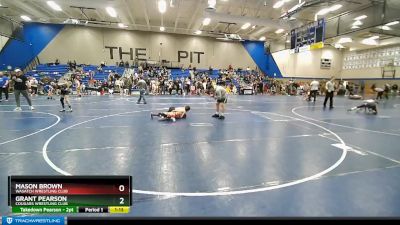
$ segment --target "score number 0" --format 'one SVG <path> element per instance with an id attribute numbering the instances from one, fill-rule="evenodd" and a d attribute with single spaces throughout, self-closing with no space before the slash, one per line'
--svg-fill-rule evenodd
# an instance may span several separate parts
<path id="1" fill-rule="evenodd" d="M 120 185 L 118 189 L 119 189 L 120 192 L 124 192 L 125 190 L 125 186 L 124 185 Z M 123 205 L 124 203 L 124 199 L 122 196 L 120 199 L 119 197 L 120 203 L 120 205 Z"/>

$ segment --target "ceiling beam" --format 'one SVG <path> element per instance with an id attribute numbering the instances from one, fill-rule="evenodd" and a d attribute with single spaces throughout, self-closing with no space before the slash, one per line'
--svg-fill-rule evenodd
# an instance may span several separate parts
<path id="1" fill-rule="evenodd" d="M 51 18 L 54 18 L 61 19 L 60 16 L 58 16 L 49 10 L 45 7 L 42 6 L 37 3 L 39 2 L 31 1 L 32 5 L 38 10 L 42 11 L 42 12 L 46 13 L 46 14 L 51 16 Z"/>
<path id="2" fill-rule="evenodd" d="M 174 29 L 174 31 L 175 33 L 179 22 L 181 12 L 180 7 L 180 1 L 178 1 L 178 6 L 177 7 L 178 11 L 177 16 L 175 20 Z"/>
<path id="3" fill-rule="evenodd" d="M 187 29 L 191 29 L 191 28 L 193 24 L 200 9 L 201 4 L 202 6 L 202 1 L 199 0 L 199 2 L 198 0 L 195 8 L 195 12 L 194 12 L 190 21 L 187 27 Z"/>
<path id="4" fill-rule="evenodd" d="M 16 8 L 21 9 L 25 12 L 27 16 L 33 16 L 39 18 L 50 19 L 50 17 L 40 12 L 33 8 L 28 6 L 28 3 L 24 3 L 20 1 L 11 1 L 7 3 L 10 4 L 11 4 Z M 19 11 L 18 9 L 17 11 Z"/>
<path id="5" fill-rule="evenodd" d="M 98 17 L 101 21 L 104 21 L 105 20 L 103 15 L 100 13 L 98 9 L 96 9 L 95 12 Z"/>
<path id="6" fill-rule="evenodd" d="M 148 30 L 151 30 L 149 18 L 147 11 L 146 3 L 145 0 L 141 0 L 141 3 L 143 7 L 143 11 L 144 13 L 147 26 Z"/>
<path id="7" fill-rule="evenodd" d="M 131 12 L 131 9 L 129 3 L 128 4 L 127 0 L 123 0 L 123 2 L 126 7 L 128 14 L 129 17 L 132 25 L 133 25 L 135 29 L 137 28 L 135 20 Z"/>

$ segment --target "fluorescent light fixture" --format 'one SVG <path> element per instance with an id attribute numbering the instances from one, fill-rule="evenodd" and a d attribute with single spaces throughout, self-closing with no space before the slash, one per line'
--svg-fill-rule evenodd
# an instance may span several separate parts
<path id="1" fill-rule="evenodd" d="M 334 5 L 328 9 L 331 11 L 335 11 L 343 7 L 341 4 L 337 4 L 335 5 Z"/>
<path id="2" fill-rule="evenodd" d="M 165 27 L 161 26 L 160 29 L 160 31 L 163 31 L 161 32 L 165 31 Z"/>
<path id="3" fill-rule="evenodd" d="M 211 8 L 215 8 L 216 4 L 216 0 L 208 0 L 208 7 Z"/>
<path id="4" fill-rule="evenodd" d="M 399 24 L 400 22 L 398 21 L 392 21 L 394 22 L 387 23 L 386 26 L 390 26 Z"/>
<path id="5" fill-rule="evenodd" d="M 283 0 L 283 2 L 286 2 L 284 3 L 289 2 L 292 0 Z"/>
<path id="6" fill-rule="evenodd" d="M 58 11 L 62 11 L 61 7 L 56 3 L 53 1 L 47 1 L 47 3 L 53 10 Z"/>
<path id="7" fill-rule="evenodd" d="M 202 24 L 205 26 L 208 26 L 210 24 L 211 20 L 210 18 L 206 18 L 204 19 Z"/>
<path id="8" fill-rule="evenodd" d="M 30 21 L 33 20 L 29 17 L 25 15 L 21 15 L 21 19 L 23 19 L 25 21 Z"/>
<path id="9" fill-rule="evenodd" d="M 276 34 L 280 34 L 280 33 L 284 32 L 284 29 L 279 29 L 275 31 Z"/>
<path id="10" fill-rule="evenodd" d="M 364 24 L 359 20 L 358 20 L 351 25 L 355 26 L 359 26 Z"/>
<path id="11" fill-rule="evenodd" d="M 118 26 L 121 28 L 127 28 L 129 26 L 122 24 L 124 23 L 118 23 Z"/>
<path id="12" fill-rule="evenodd" d="M 359 29 L 361 27 L 354 25 L 350 28 L 353 29 Z"/>
<path id="13" fill-rule="evenodd" d="M 373 36 L 368 39 L 370 39 L 374 40 L 379 39 L 379 36 Z"/>
<path id="14" fill-rule="evenodd" d="M 170 7 L 173 8 L 175 7 L 174 2 L 174 0 L 170 0 Z"/>
<path id="15" fill-rule="evenodd" d="M 278 8 L 282 7 L 284 5 L 284 1 L 282 0 L 281 0 L 277 2 L 273 5 L 273 8 L 277 9 Z"/>
<path id="16" fill-rule="evenodd" d="M 343 37 L 342 39 L 341 37 L 337 43 L 340 44 L 349 43 L 353 42 L 352 38 L 347 37 Z"/>
<path id="17" fill-rule="evenodd" d="M 166 1 L 164 0 L 159 0 L 158 2 L 158 6 L 159 12 L 163 14 L 164 13 L 166 12 L 167 6 Z"/>
<path id="18" fill-rule="evenodd" d="M 267 39 L 265 38 L 267 37 L 263 36 L 258 39 L 261 41 L 265 41 Z"/>
<path id="19" fill-rule="evenodd" d="M 318 11 L 316 15 L 324 15 L 330 12 L 330 9 L 328 8 L 323 8 L 325 9 L 320 9 L 322 10 Z"/>
<path id="20" fill-rule="evenodd" d="M 365 15 L 363 15 L 355 18 L 353 19 L 355 20 L 362 20 L 368 17 Z"/>
<path id="21" fill-rule="evenodd" d="M 291 41 L 290 40 L 286 40 L 286 43 L 290 43 Z"/>
<path id="22" fill-rule="evenodd" d="M 298 4 L 297 4 L 287 11 L 290 13 L 298 9 L 304 5 L 305 3 L 305 1 L 302 2 Z"/>
<path id="23" fill-rule="evenodd" d="M 114 8 L 110 7 L 106 7 L 106 10 L 108 14 L 112 17 L 117 17 L 117 14 Z"/>
<path id="24" fill-rule="evenodd" d="M 383 30 L 391 30 L 393 29 L 386 25 L 379 27 Z"/>
<path id="25" fill-rule="evenodd" d="M 254 25 L 253 24 L 252 29 L 255 29 L 256 27 L 256 25 Z"/>
<path id="26" fill-rule="evenodd" d="M 246 23 L 240 28 L 242 29 L 246 29 L 250 27 L 252 25 L 250 23 Z"/>
<path id="27" fill-rule="evenodd" d="M 194 32 L 197 36 L 198 35 L 202 34 L 202 31 L 200 30 L 198 30 Z"/>
<path id="28" fill-rule="evenodd" d="M 342 44 L 338 43 L 334 45 L 334 47 L 339 49 L 344 48 L 345 48 Z"/>
<path id="29" fill-rule="evenodd" d="M 378 45 L 378 42 L 376 40 L 369 38 L 362 40 L 362 42 L 361 43 L 365 45 Z"/>

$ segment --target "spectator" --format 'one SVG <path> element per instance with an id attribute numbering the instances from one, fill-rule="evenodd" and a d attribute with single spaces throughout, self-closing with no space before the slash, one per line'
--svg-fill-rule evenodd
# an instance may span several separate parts
<path id="1" fill-rule="evenodd" d="M 8 91 L 9 85 L 9 78 L 6 76 L 5 76 L 3 72 L 0 72 L 0 102 L 2 102 L 2 94 L 4 91 L 5 95 L 5 101 L 8 101 L 9 95 Z"/>

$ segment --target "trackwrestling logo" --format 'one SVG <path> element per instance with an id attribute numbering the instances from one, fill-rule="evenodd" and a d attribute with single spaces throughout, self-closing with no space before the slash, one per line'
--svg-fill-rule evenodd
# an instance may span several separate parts
<path id="1" fill-rule="evenodd" d="M 3 221 L 2 219 L 3 224 L 14 225 L 22 224 L 26 225 L 37 224 L 45 224 L 60 225 L 64 225 L 64 217 L 3 217 Z"/>

